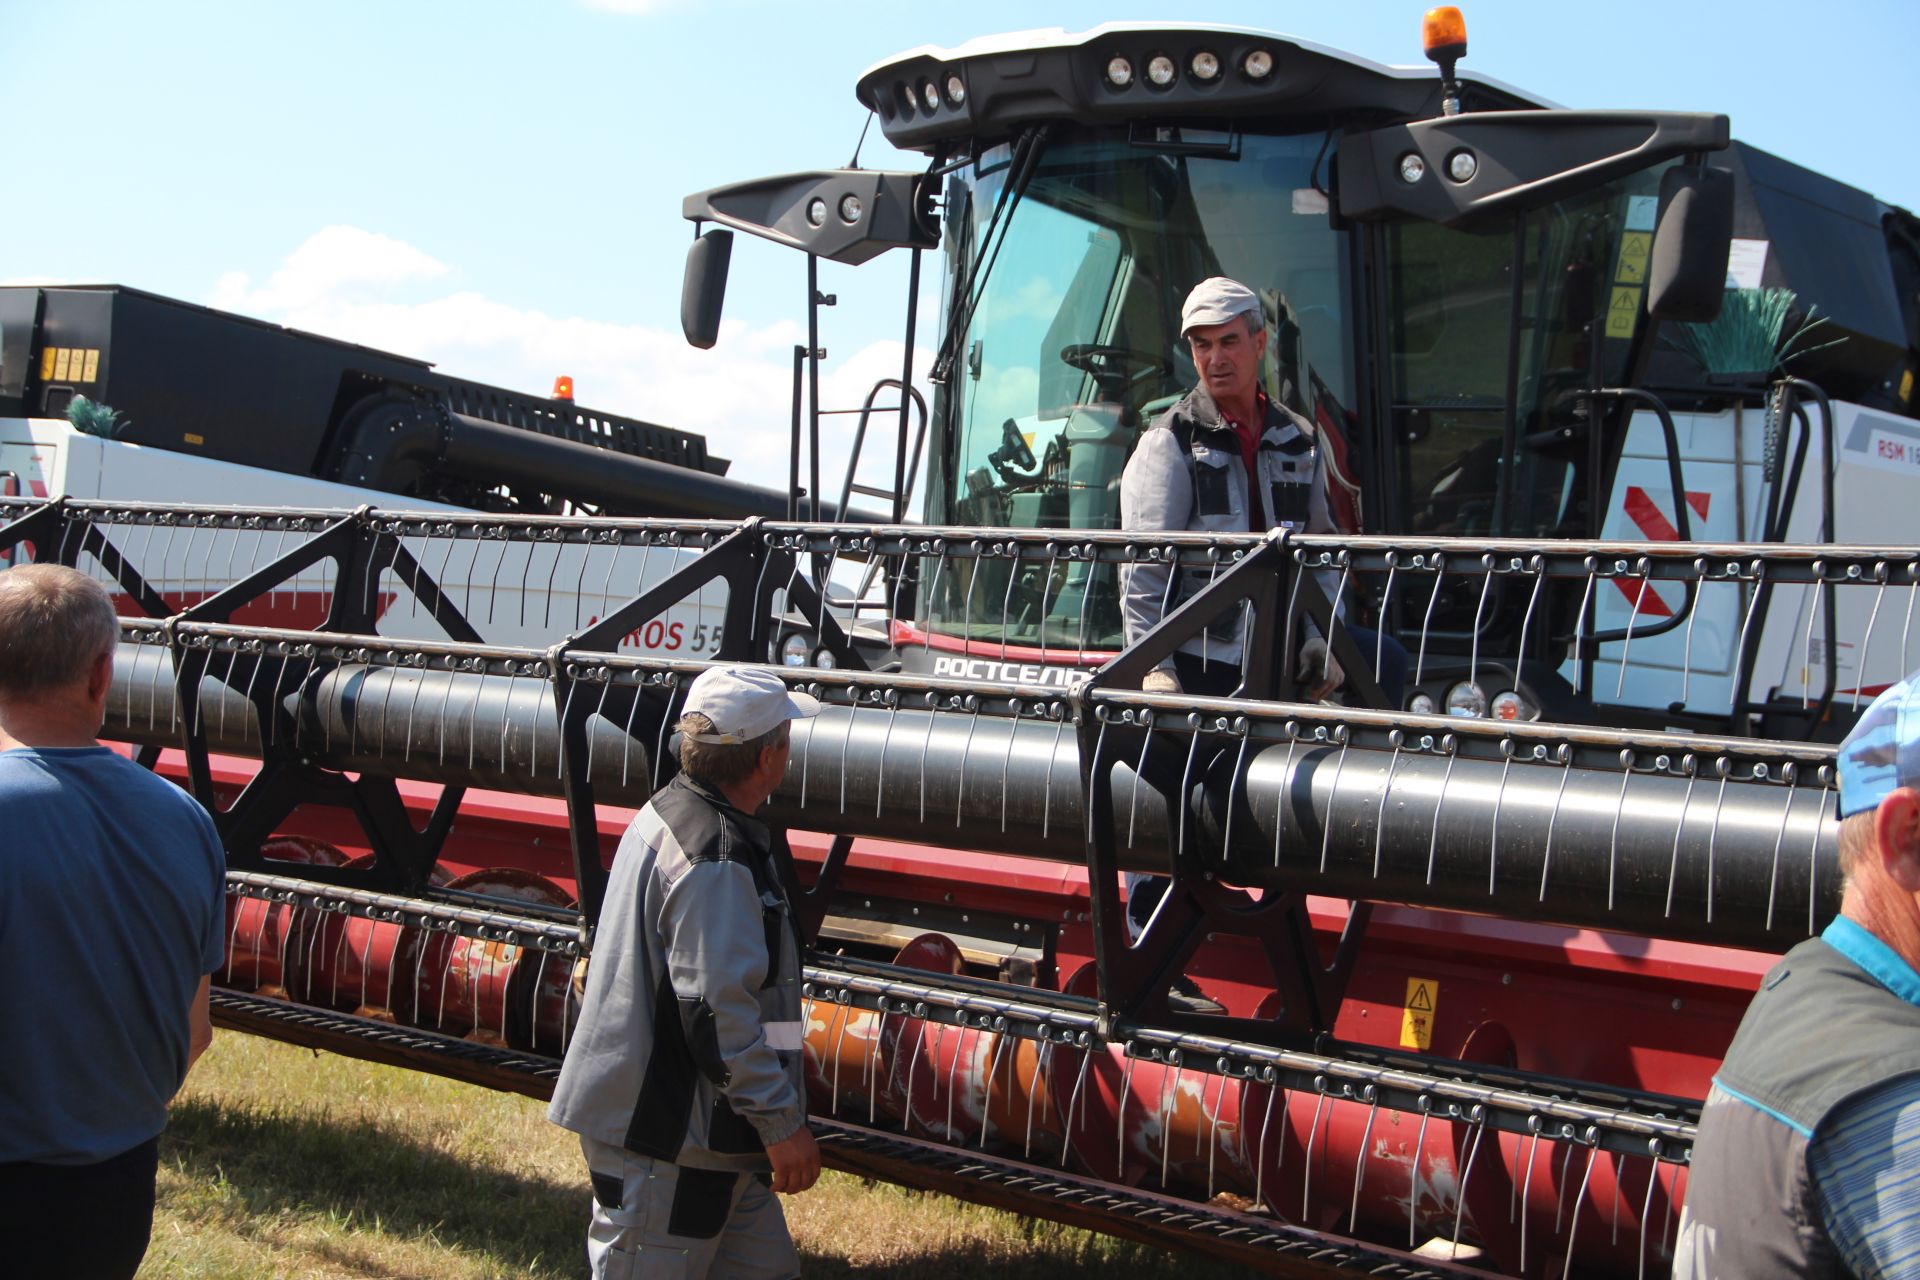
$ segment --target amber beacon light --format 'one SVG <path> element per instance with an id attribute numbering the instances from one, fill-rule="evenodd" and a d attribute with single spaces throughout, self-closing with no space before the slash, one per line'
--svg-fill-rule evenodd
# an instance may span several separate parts
<path id="1" fill-rule="evenodd" d="M 1426 11 L 1423 21 L 1423 46 L 1427 57 L 1439 66 L 1442 79 L 1442 113 L 1450 116 L 1460 112 L 1459 90 L 1455 77 L 1455 64 L 1468 52 L 1465 19 L 1459 8 L 1452 6 L 1439 6 Z"/>
<path id="2" fill-rule="evenodd" d="M 570 402 L 574 400 L 574 383 L 571 376 L 562 375 L 555 378 L 551 398 L 557 400 Z"/>

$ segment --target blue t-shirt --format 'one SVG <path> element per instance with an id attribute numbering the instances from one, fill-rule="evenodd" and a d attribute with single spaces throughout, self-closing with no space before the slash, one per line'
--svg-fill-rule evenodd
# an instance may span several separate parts
<path id="1" fill-rule="evenodd" d="M 190 1010 L 201 976 L 218 969 L 224 958 L 224 853 L 208 813 L 186 793 L 106 747 L 23 748 L 0 752 L 0 1038 L 0 1162 L 94 1163 L 156 1137 L 188 1066 Z"/>

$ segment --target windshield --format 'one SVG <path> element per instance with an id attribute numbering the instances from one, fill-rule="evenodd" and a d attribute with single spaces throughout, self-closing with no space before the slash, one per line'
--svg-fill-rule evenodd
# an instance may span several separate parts
<path id="1" fill-rule="evenodd" d="M 1330 230 L 1326 197 L 1315 181 L 1315 165 L 1324 165 L 1323 134 L 1265 135 L 1157 127 L 1057 134 L 1038 155 L 1030 180 L 993 223 L 1015 165 L 1017 147 L 998 145 L 948 177 L 948 298 L 950 370 L 935 407 L 952 427 L 946 448 L 931 460 L 929 518 L 933 523 L 1038 528 L 1111 529 L 1119 526 L 1119 477 L 1142 428 L 1197 381 L 1179 332 L 1179 308 L 1192 285 L 1214 274 L 1237 278 L 1260 294 L 1268 321 L 1267 393 L 1312 418 L 1341 422 L 1352 399 L 1343 234 Z M 1112 649 L 1121 641 L 1114 566 L 1073 563 L 1011 570 L 1005 561 L 955 561 L 941 578 L 923 575 L 924 619 L 940 634 L 1039 649 Z M 971 270 L 979 273 L 970 298 L 953 298 Z"/>

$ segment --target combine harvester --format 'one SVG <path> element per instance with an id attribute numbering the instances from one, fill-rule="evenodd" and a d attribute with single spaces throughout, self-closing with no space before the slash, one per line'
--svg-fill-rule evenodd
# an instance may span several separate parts
<path id="1" fill-rule="evenodd" d="M 891 58 L 858 86 L 892 142 L 930 156 L 925 172 L 816 171 L 702 193 L 683 315 L 690 340 L 713 343 L 734 230 L 774 238 L 807 254 L 810 342 L 795 352 L 794 493 L 774 496 L 725 481 L 695 438 L 453 382 L 420 365 L 202 312 L 165 340 L 123 322 L 167 303 L 122 291 L 0 290 L 0 466 L 53 495 L 0 498 L 0 554 L 72 562 L 115 583 L 128 607 L 107 730 L 213 806 L 230 853 L 231 938 L 215 1009 L 222 1024 L 542 1096 L 558 1069 L 617 832 L 673 768 L 670 729 L 687 683 L 711 660 L 770 662 L 829 706 L 803 726 L 771 816 L 786 829 L 808 957 L 810 1085 L 829 1163 L 1290 1275 L 1660 1275 L 1672 1250 L 1700 1099 L 1761 973 L 1836 908 L 1832 746 L 1865 699 L 1913 666 L 1920 544 L 1899 497 L 1914 471 L 1915 219 L 1730 139 L 1724 116 L 1548 110 L 1500 83 L 1454 77 L 1465 36 L 1436 11 L 1439 80 L 1265 33 L 1175 25 L 1019 36 Z M 1118 531 L 1117 480 L 1137 431 L 1193 380 L 1175 320 L 1186 285 L 1212 273 L 1245 279 L 1267 302 L 1274 394 L 1315 420 L 1336 455 L 1355 537 L 1150 535 Z M 945 246 L 946 306 L 925 433 L 925 524 L 904 522 L 919 457 L 908 377 L 876 387 L 860 419 L 897 421 L 892 481 L 841 487 L 892 510 L 825 524 L 797 506 L 802 458 L 819 495 L 819 263 L 912 253 L 907 350 L 924 250 Z M 1207 700 L 1140 693 L 1144 671 L 1209 625 L 1252 628 L 1240 696 Z M 1178 564 L 1194 595 L 1134 647 L 1121 645 L 1115 574 L 1141 560 Z M 1289 675 L 1303 617 L 1315 619 L 1354 678 L 1347 706 L 1303 704 Z M 1384 707 L 1339 616 L 1398 634 L 1416 666 L 1407 707 Z M 1151 923 L 1130 937 L 1118 885 L 1130 869 L 1172 878 Z M 75 431 L 59 408 L 94 381 L 132 434 Z M 1171 994 L 1189 976 L 1223 1013 Z M 243 492 L 280 506 L 211 506 Z M 1743 336 L 1760 358 L 1719 360 Z"/>

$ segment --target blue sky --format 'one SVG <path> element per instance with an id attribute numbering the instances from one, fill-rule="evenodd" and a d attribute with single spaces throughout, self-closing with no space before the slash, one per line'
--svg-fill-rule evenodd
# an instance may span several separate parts
<path id="1" fill-rule="evenodd" d="M 789 350 L 799 333 L 804 276 L 799 256 L 755 243 L 736 252 L 726 335 L 713 353 L 690 352 L 678 338 L 678 293 L 689 226 L 678 214 L 685 193 L 739 178 L 846 163 L 864 122 L 852 86 L 865 67 L 905 48 L 1012 30 L 1154 16 L 1091 3 L 845 5 L 774 0 L 549 0 L 539 3 L 338 0 L 329 4 L 0 0 L 13 117 L 9 198 L 0 201 L 0 280 L 114 281 L 378 345 L 521 390 L 544 390 L 554 373 L 573 374 L 582 403 L 705 431 L 749 479 L 782 478 Z M 1823 6 L 1674 0 L 1660 7 L 1483 0 L 1467 5 L 1471 67 L 1571 107 L 1657 107 L 1727 112 L 1736 136 L 1911 208 L 1920 208 L 1920 175 L 1904 153 L 1920 98 L 1909 60 L 1920 43 L 1920 0 L 1836 0 Z M 1345 6 L 1239 2 L 1187 7 L 1180 18 L 1283 31 L 1383 62 L 1419 62 L 1419 0 L 1350 0 Z M 884 260 L 824 280 L 844 304 L 826 320 L 830 394 L 845 402 L 898 365 L 904 266 Z M 861 157 L 867 165 L 911 166 L 875 133 Z"/>

